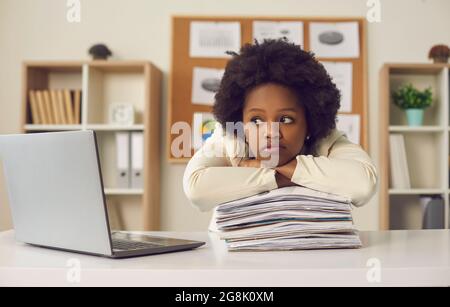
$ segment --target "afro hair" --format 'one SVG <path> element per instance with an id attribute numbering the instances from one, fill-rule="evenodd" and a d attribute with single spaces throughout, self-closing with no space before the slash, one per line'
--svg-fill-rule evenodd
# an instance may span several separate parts
<path id="1" fill-rule="evenodd" d="M 289 42 L 284 38 L 280 39 L 267 39 L 260 43 L 255 40 L 254 44 L 246 44 L 241 48 L 239 53 L 228 51 L 232 58 L 228 61 L 219 89 L 215 95 L 215 102 L 213 108 L 213 113 L 218 122 L 225 128 L 227 122 L 243 122 L 243 109 L 247 94 L 256 87 L 268 83 L 273 83 L 285 86 L 296 94 L 299 102 L 305 109 L 309 135 L 308 147 L 313 151 L 317 142 L 329 135 L 336 126 L 336 118 L 340 105 L 340 93 L 322 64 L 316 60 L 313 53 L 302 50 L 300 46 Z"/>

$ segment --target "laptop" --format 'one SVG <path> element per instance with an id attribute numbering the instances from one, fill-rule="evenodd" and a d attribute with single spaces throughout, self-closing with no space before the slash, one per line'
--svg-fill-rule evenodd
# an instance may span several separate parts
<path id="1" fill-rule="evenodd" d="M 111 232 L 109 223 L 96 136 L 95 131 L 87 130 L 85 131 L 57 132 L 9 135 L 0 135 L 0 159 L 3 165 L 16 238 L 19 241 L 37 246 L 72 252 L 115 258 L 123 258 L 189 250 L 202 246 L 205 242 L 138 234 L 120 231 Z"/>

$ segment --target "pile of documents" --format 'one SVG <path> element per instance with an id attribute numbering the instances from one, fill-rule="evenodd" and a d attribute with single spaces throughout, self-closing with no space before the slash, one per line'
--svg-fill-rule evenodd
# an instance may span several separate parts
<path id="1" fill-rule="evenodd" d="M 229 251 L 258 250 L 287 250 L 310 249 L 352 248 L 361 247 L 361 242 L 357 231 L 354 227 L 351 214 L 351 203 L 350 199 L 332 194 L 321 192 L 298 186 L 282 188 L 245 198 L 221 204 L 216 209 L 216 221 L 220 238 L 225 240 Z"/>

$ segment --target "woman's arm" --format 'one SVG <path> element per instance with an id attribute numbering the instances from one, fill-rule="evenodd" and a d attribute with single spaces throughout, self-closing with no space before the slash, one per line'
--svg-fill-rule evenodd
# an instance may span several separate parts
<path id="1" fill-rule="evenodd" d="M 355 206 L 361 206 L 367 202 L 375 192 L 377 181 L 377 173 L 376 168 L 367 153 L 358 145 L 351 143 L 345 136 L 341 136 L 334 144 L 331 148 L 328 156 L 314 157 L 310 155 L 298 155 L 295 159 L 283 166 L 276 168 L 277 171 L 295 183 L 309 188 L 344 196 L 349 197 Z"/>
<path id="2" fill-rule="evenodd" d="M 287 164 L 282 167 L 276 169 L 275 175 L 275 179 L 278 187 L 279 188 L 290 186 L 295 186 L 298 184 L 293 183 L 290 178 L 292 177 L 295 167 L 296 163 L 293 166 L 292 162 Z M 261 166 L 261 162 L 257 160 L 242 160 L 239 164 L 240 167 L 249 167 L 260 168 Z M 294 158 L 293 162 L 296 162 Z"/>
<path id="3" fill-rule="evenodd" d="M 266 168 L 257 168 L 253 166 L 245 166 L 242 164 L 238 167 L 234 167 L 227 156 L 224 144 L 225 138 L 215 132 L 212 137 L 207 140 L 201 149 L 198 150 L 188 163 L 183 178 L 183 188 L 186 195 L 192 204 L 202 211 L 209 211 L 219 204 L 225 202 L 254 195 L 262 192 L 275 189 L 278 187 L 275 175 L 275 170 Z"/>

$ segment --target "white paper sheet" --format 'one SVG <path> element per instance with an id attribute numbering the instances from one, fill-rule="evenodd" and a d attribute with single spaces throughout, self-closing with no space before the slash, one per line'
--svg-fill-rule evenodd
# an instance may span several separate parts
<path id="1" fill-rule="evenodd" d="M 291 42 L 295 43 L 297 45 L 304 46 L 304 27 L 302 22 L 287 22 L 265 21 L 253 21 L 253 39 L 255 39 L 260 43 L 262 43 L 264 39 L 276 39 L 281 38 L 284 36 Z"/>
<path id="2" fill-rule="evenodd" d="M 349 113 L 352 112 L 353 74 L 353 63 L 331 62 L 322 62 L 322 63 L 334 82 L 341 93 L 341 106 L 339 110 L 341 112 L 345 112 Z"/>
<path id="3" fill-rule="evenodd" d="M 217 208 L 216 220 L 219 238 L 226 240 L 226 244 L 229 251 L 258 250 L 281 250 L 327 248 L 356 248 L 362 245 L 352 220 L 351 210 L 351 200 L 345 197 L 313 190 L 304 187 L 296 186 L 282 188 L 221 204 Z M 287 196 L 291 201 L 285 200 Z"/>
<path id="4" fill-rule="evenodd" d="M 229 51 L 239 52 L 241 44 L 241 28 L 239 22 L 190 22 L 190 57 L 228 58 L 231 57 L 224 52 Z"/>
<path id="5" fill-rule="evenodd" d="M 214 130 L 216 122 L 212 113 L 201 112 L 197 112 L 193 114 L 193 125 L 192 129 L 193 137 L 193 146 L 195 150 L 200 149 L 203 144 L 212 134 Z"/>
<path id="6" fill-rule="evenodd" d="M 343 132 L 346 133 L 347 137 L 351 142 L 356 144 L 360 144 L 360 116 L 356 114 L 357 115 L 349 114 L 350 115 L 344 114 L 338 114 L 337 129 L 338 130 Z"/>
<path id="7" fill-rule="evenodd" d="M 311 51 L 313 51 L 318 58 L 358 58 L 360 54 L 359 26 L 357 22 L 348 22 L 328 23 L 314 22 L 310 24 L 310 43 Z"/>
<path id="8" fill-rule="evenodd" d="M 196 104 L 209 105 L 214 105 L 214 96 L 217 91 L 219 85 L 224 73 L 224 69 L 207 68 L 199 67 L 194 67 L 193 71 L 192 84 L 192 103 Z"/>

